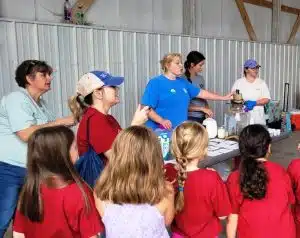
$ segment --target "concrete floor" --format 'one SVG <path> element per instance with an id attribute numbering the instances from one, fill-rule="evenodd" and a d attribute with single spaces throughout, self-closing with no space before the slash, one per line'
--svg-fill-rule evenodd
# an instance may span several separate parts
<path id="1" fill-rule="evenodd" d="M 298 151 L 297 150 L 297 146 L 300 142 L 300 132 L 295 132 L 288 138 L 279 142 L 273 144 L 272 147 L 272 155 L 270 160 L 271 160 L 280 164 L 286 168 L 292 160 L 296 158 L 300 158 L 300 152 Z M 4 237 L 5 238 L 11 238 L 12 236 L 11 230 L 10 228 Z"/>
<path id="2" fill-rule="evenodd" d="M 274 145 L 272 145 L 272 155 L 271 160 L 280 164 L 286 168 L 292 160 L 296 158 L 300 158 L 300 153 L 297 149 L 298 144 L 300 144 L 300 132 L 295 132 L 287 139 L 277 143 L 274 143 Z"/>

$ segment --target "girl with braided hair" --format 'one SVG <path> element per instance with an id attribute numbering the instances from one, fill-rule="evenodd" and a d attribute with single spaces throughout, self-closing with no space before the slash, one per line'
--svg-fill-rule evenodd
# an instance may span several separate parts
<path id="1" fill-rule="evenodd" d="M 295 199 L 293 193 L 290 179 L 283 167 L 266 159 L 270 156 L 271 138 L 265 127 L 261 125 L 250 125 L 243 129 L 239 138 L 239 145 L 242 161 L 239 170 L 231 173 L 227 181 L 227 185 L 232 207 L 232 213 L 229 217 L 227 227 L 227 237 L 232 238 L 236 237 L 236 232 L 239 238 L 264 238 L 268 237 L 277 238 L 295 238 L 295 227 L 292 214 L 289 206 L 293 204 Z"/>
<path id="2" fill-rule="evenodd" d="M 205 157 L 207 153 L 208 143 L 208 135 L 204 127 L 200 124 L 196 122 L 184 122 L 175 129 L 172 136 L 172 153 L 178 164 L 178 191 L 175 200 L 175 204 L 176 214 L 172 228 L 173 233 L 173 237 L 194 237 L 192 238 L 203 237 L 212 238 L 217 237 L 221 230 L 220 219 L 226 218 L 231 212 L 230 203 L 225 185 L 217 172 L 211 170 L 198 168 L 199 161 Z"/>

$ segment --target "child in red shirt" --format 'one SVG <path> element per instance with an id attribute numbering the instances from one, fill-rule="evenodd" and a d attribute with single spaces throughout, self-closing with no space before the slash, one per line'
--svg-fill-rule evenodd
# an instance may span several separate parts
<path id="1" fill-rule="evenodd" d="M 295 238 L 295 227 L 290 207 L 295 201 L 290 180 L 288 175 L 284 169 L 277 164 L 266 160 L 270 153 L 271 143 L 271 138 L 267 130 L 262 125 L 250 125 L 243 129 L 239 137 L 239 146 L 242 159 L 239 170 L 231 173 L 227 181 L 227 185 L 232 207 L 232 213 L 229 217 L 227 227 L 227 237 L 232 238 L 236 237 L 236 232 L 239 238 L 264 238 L 268 237 L 277 238 Z"/>
<path id="2" fill-rule="evenodd" d="M 74 169 L 73 164 L 77 158 L 78 154 L 73 132 L 69 129 L 65 127 L 60 126 L 40 129 L 33 133 L 28 142 L 28 162 L 27 166 L 28 170 L 27 178 L 21 193 L 13 227 L 14 237 L 47 238 L 96 238 L 98 234 L 104 231 L 104 227 L 102 224 L 94 203 L 92 192 L 89 188 L 80 178 Z"/>
<path id="3" fill-rule="evenodd" d="M 84 74 L 77 83 L 77 95 L 73 97 L 69 100 L 69 106 L 76 120 L 80 121 L 77 133 L 77 143 L 79 154 L 80 156 L 87 152 L 90 144 L 97 154 L 101 154 L 106 162 L 106 158 L 108 157 L 113 142 L 118 134 L 121 130 L 121 127 L 116 119 L 111 115 L 109 113 L 113 106 L 117 105 L 120 101 L 119 94 L 119 88 L 124 81 L 124 77 L 119 77 L 113 76 L 106 72 L 102 71 L 91 71 L 91 72 Z M 148 119 L 147 113 L 148 115 L 149 108 L 147 107 L 142 108 L 139 106 L 133 118 L 131 125 L 143 125 Z M 89 138 L 86 137 L 89 132 Z"/>
<path id="4" fill-rule="evenodd" d="M 208 141 L 208 135 L 204 127 L 196 122 L 184 122 L 175 129 L 172 136 L 172 154 L 176 159 L 179 168 L 178 173 L 178 192 L 175 201 L 176 215 L 172 227 L 173 237 L 216 238 L 221 231 L 220 219 L 224 219 L 230 214 L 231 210 L 230 203 L 225 185 L 217 172 L 211 170 L 198 168 L 199 161 L 205 157 L 207 153 Z"/>
<path id="5" fill-rule="evenodd" d="M 296 203 L 293 210 L 294 214 L 296 229 L 296 237 L 299 238 L 300 238 L 300 159 L 296 159 L 292 161 L 288 167 L 288 170 L 287 170 L 290 176 L 293 186 L 294 193 L 296 198 Z M 299 152 L 300 150 L 300 143 L 299 143 L 297 148 Z"/>

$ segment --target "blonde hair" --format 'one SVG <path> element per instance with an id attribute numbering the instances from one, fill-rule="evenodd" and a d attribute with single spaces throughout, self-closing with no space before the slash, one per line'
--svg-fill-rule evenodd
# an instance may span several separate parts
<path id="1" fill-rule="evenodd" d="M 199 158 L 203 158 L 207 154 L 208 142 L 208 135 L 206 129 L 200 124 L 196 122 L 192 122 L 188 121 L 183 123 L 177 127 L 174 131 L 172 135 L 172 142 L 171 149 L 172 153 L 176 160 L 179 167 L 178 172 L 178 181 L 179 191 L 176 196 L 175 201 L 175 206 L 176 212 L 180 212 L 184 206 L 184 196 L 183 192 L 185 181 L 187 177 L 187 173 L 186 168 L 187 164 L 192 160 Z"/>
<path id="2" fill-rule="evenodd" d="M 82 96 L 78 94 L 69 98 L 68 103 L 69 108 L 73 115 L 76 121 L 79 122 L 84 112 L 89 106 L 93 104 L 93 102 L 92 93 L 83 98 Z"/>
<path id="3" fill-rule="evenodd" d="M 161 66 L 161 68 L 165 74 L 168 70 L 167 68 L 168 64 L 169 64 L 177 57 L 181 58 L 179 59 L 182 60 L 182 55 L 179 53 L 168 53 L 170 54 L 166 54 L 160 62 Z"/>
<path id="4" fill-rule="evenodd" d="M 107 200 L 113 203 L 120 204 L 126 203 L 133 204 L 140 204 L 147 203 L 153 205 L 160 202 L 166 194 L 166 185 L 164 177 L 162 152 L 159 142 L 155 134 L 148 128 L 141 126 L 132 126 L 120 132 L 112 146 L 109 162 L 97 182 L 95 188 L 95 192 L 98 198 L 103 201 Z"/>

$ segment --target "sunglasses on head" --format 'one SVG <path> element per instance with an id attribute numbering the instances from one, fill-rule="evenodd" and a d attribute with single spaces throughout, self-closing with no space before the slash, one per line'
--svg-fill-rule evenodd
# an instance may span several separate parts
<path id="1" fill-rule="evenodd" d="M 29 62 L 27 67 L 25 71 L 26 75 L 30 74 L 31 69 L 35 66 L 38 65 L 39 61 L 33 60 Z"/>

